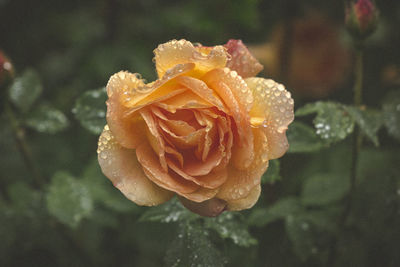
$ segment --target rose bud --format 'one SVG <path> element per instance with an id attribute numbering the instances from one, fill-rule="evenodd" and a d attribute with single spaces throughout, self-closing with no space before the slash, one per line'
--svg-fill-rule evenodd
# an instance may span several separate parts
<path id="1" fill-rule="evenodd" d="M 345 18 L 346 26 L 350 33 L 357 39 L 362 40 L 372 34 L 376 28 L 379 16 L 379 12 L 373 0 L 352 0 L 346 3 Z"/>
<path id="2" fill-rule="evenodd" d="M 210 47 L 196 46 L 185 40 L 174 40 L 158 46 L 154 51 L 158 80 L 147 84 L 136 75 L 128 72 L 120 72 L 112 76 L 107 85 L 107 124 L 99 139 L 98 148 L 98 158 L 102 171 L 125 196 L 139 205 L 152 206 L 161 204 L 176 195 L 186 208 L 203 216 L 218 216 L 221 212 L 247 209 L 253 206 L 259 198 L 261 190 L 260 181 L 268 166 L 268 161 L 282 156 L 288 148 L 288 144 L 285 132 L 293 119 L 293 99 L 284 86 L 268 79 L 254 77 L 262 68 L 240 40 L 231 40 L 227 45 Z"/>
<path id="3" fill-rule="evenodd" d="M 6 85 L 12 78 L 14 75 L 14 71 L 13 66 L 9 59 L 5 56 L 3 52 L 0 49 L 0 87 L 2 87 Z"/>

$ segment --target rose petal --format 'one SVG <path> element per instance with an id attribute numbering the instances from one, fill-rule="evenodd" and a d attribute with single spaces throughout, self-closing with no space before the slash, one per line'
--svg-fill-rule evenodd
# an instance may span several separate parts
<path id="1" fill-rule="evenodd" d="M 226 208 L 227 203 L 221 199 L 215 198 L 199 203 L 194 202 L 188 200 L 184 198 L 179 198 L 181 202 L 185 207 L 193 212 L 198 214 L 202 216 L 211 217 L 215 217 L 222 213 Z"/>
<path id="2" fill-rule="evenodd" d="M 250 116 L 260 122 L 259 125 L 253 125 L 263 128 L 267 134 L 269 146 L 269 159 L 273 159 L 281 157 L 285 153 L 288 148 L 288 144 L 285 132 L 286 132 L 288 125 L 294 120 L 294 114 L 293 110 L 294 106 L 294 102 L 289 92 L 285 89 L 283 85 L 277 83 L 272 80 L 260 78 L 249 78 L 245 80 L 249 87 L 253 93 L 254 101 L 253 107 L 250 112 Z"/>
<path id="3" fill-rule="evenodd" d="M 119 72 L 111 77 L 107 85 L 107 91 L 109 99 L 107 101 L 107 122 L 113 134 L 118 141 L 119 144 L 127 148 L 136 148 L 142 141 L 145 138 L 144 123 L 140 116 L 134 114 L 131 116 L 124 116 L 128 110 L 125 106 L 121 104 L 121 99 L 124 95 L 124 91 L 129 92 L 135 90 L 136 88 L 144 85 L 143 81 L 137 78 L 134 74 L 126 72 Z"/>
<path id="4" fill-rule="evenodd" d="M 195 95 L 192 91 L 188 91 L 161 102 L 154 104 L 172 113 L 175 113 L 177 109 L 186 109 L 188 108 L 195 109 L 210 108 L 214 106 L 202 98 L 196 94 Z"/>
<path id="5" fill-rule="evenodd" d="M 237 40 L 231 39 L 228 43 L 224 45 L 227 49 L 227 50 L 231 57 L 226 66 L 232 70 L 235 70 L 240 76 L 244 78 L 256 76 L 259 72 L 263 70 L 263 67 L 253 55 L 249 51 L 246 47 L 241 40 Z"/>
<path id="6" fill-rule="evenodd" d="M 253 188 L 247 196 L 247 197 L 241 199 L 228 201 L 227 206 L 227 210 L 233 211 L 237 211 L 251 208 L 256 203 L 259 198 L 261 191 L 261 186 L 259 185 Z"/>
<path id="7" fill-rule="evenodd" d="M 139 161 L 142 166 L 144 171 L 148 178 L 159 186 L 171 191 L 173 191 L 179 194 L 186 193 L 192 193 L 196 191 L 200 187 L 194 183 L 184 179 L 181 177 L 170 172 L 165 172 L 161 166 L 159 161 L 157 160 L 157 156 L 154 152 L 151 147 L 148 143 L 142 143 L 136 150 L 136 154 Z"/>
<path id="8" fill-rule="evenodd" d="M 247 169 L 240 170 L 231 164 L 227 166 L 228 172 L 228 180 L 221 186 L 217 197 L 230 202 L 230 201 L 244 198 L 248 196 L 254 187 L 260 184 L 262 174 L 265 172 L 268 166 L 268 148 L 267 137 L 264 131 L 256 128 L 252 129 L 254 137 L 254 159 L 251 164 Z"/>
<path id="9" fill-rule="evenodd" d="M 147 178 L 142 169 L 136 157 L 135 150 L 127 149 L 119 145 L 109 129 L 107 125 L 106 125 L 99 139 L 98 154 L 98 159 L 101 169 L 105 176 L 109 178 L 118 189 L 129 199 L 139 205 L 151 206 L 160 204 L 170 199 L 173 195 L 173 193 L 159 187 Z"/>
<path id="10" fill-rule="evenodd" d="M 228 56 L 225 50 L 222 46 L 217 46 L 213 47 L 209 54 L 205 54 L 200 52 L 195 48 L 191 42 L 184 40 L 173 40 L 166 43 L 160 45 L 154 50 L 156 67 L 159 78 L 163 77 L 166 71 L 176 65 L 179 64 L 192 62 L 196 64 L 196 70 L 199 74 L 204 73 L 214 68 L 218 68 L 226 66 Z"/>

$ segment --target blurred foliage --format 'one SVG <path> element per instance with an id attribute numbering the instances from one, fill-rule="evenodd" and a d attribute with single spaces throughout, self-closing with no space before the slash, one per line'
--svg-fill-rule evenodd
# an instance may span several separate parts
<path id="1" fill-rule="evenodd" d="M 216 218 L 203 218 L 189 212 L 176 199 L 157 207 L 149 208 L 139 207 L 125 198 L 101 172 L 96 159 L 97 138 L 105 123 L 106 105 L 105 85 L 112 74 L 121 70 L 141 73 L 149 82 L 156 78 L 152 60 L 152 50 L 159 44 L 169 40 L 182 38 L 207 45 L 221 44 L 232 38 L 240 38 L 246 43 L 265 43 L 275 25 L 306 15 L 312 10 L 331 20 L 338 25 L 344 43 L 351 47 L 349 36 L 343 32 L 343 5 L 342 1 L 246 0 L 165 1 L 157 0 L 43 1 L 0 0 L 0 47 L 13 62 L 16 76 L 11 84 L 1 87 L 0 112 L 0 266 L 240 266 L 299 267 L 328 266 L 393 267 L 400 266 L 398 247 L 400 243 L 400 171 L 398 166 L 400 147 L 400 86 L 395 79 L 383 80 L 382 73 L 387 65 L 400 65 L 400 35 L 396 34 L 400 20 L 400 3 L 396 1 L 376 1 L 381 10 L 381 21 L 376 34 L 368 40 L 365 57 L 364 98 L 366 107 L 352 107 L 351 77 L 326 99 L 313 102 L 300 95 L 296 97 L 296 121 L 290 125 L 287 134 L 291 149 L 282 159 L 270 161 L 269 169 L 262 178 L 262 194 L 256 206 L 248 211 L 225 213 Z M 356 126 L 365 137 L 358 164 L 356 190 L 349 196 L 349 183 L 351 152 L 351 134 Z M 350 198 L 352 205 L 346 220 L 342 218 Z M 279 81 L 285 84 L 285 76 Z"/>

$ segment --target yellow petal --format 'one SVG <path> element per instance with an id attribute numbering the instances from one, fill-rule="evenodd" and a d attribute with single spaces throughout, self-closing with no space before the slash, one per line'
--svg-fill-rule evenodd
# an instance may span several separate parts
<path id="1" fill-rule="evenodd" d="M 147 178 L 142 169 L 136 157 L 135 150 L 127 149 L 119 145 L 107 126 L 106 125 L 99 139 L 98 154 L 98 160 L 102 171 L 127 198 L 139 205 L 151 206 L 160 204 L 170 199 L 173 195 L 173 193 L 159 187 Z"/>
<path id="2" fill-rule="evenodd" d="M 225 67 L 228 57 L 228 56 L 225 50 L 222 46 L 217 46 L 213 47 L 209 54 L 205 54 L 196 49 L 191 42 L 184 40 L 173 40 L 166 43 L 160 45 L 154 50 L 156 67 L 159 78 L 163 77 L 166 71 L 174 66 L 178 64 L 187 63 L 191 63 L 191 62 L 196 64 L 196 71 L 200 73 L 197 76 L 210 70 L 216 68 Z"/>
<path id="3" fill-rule="evenodd" d="M 267 135 L 269 147 L 269 159 L 274 159 L 282 156 L 288 148 L 288 144 L 285 132 L 286 132 L 288 125 L 294 120 L 294 114 L 293 110 L 294 106 L 294 102 L 289 92 L 285 89 L 283 85 L 277 83 L 272 80 L 260 78 L 249 78 L 245 80 L 252 92 L 254 100 L 253 107 L 250 112 L 250 116 L 253 118 L 253 122 L 257 122 L 258 125 L 252 125 L 258 127 L 263 128 Z M 260 126 L 260 118 L 264 119 L 263 122 Z"/>

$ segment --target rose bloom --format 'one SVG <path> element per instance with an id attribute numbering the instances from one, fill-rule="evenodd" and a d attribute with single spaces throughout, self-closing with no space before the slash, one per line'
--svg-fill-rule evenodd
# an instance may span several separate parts
<path id="1" fill-rule="evenodd" d="M 326 18 L 316 14 L 312 13 L 305 18 L 299 18 L 293 19 L 291 35 L 288 38 L 290 43 L 288 53 L 289 57 L 287 62 L 288 66 L 286 79 L 295 94 L 305 97 L 314 98 L 326 97 L 336 90 L 346 79 L 349 73 L 350 61 L 350 53 L 340 39 L 339 28 Z M 249 46 L 249 49 L 254 55 L 266 68 L 265 72 L 273 78 L 281 77 L 283 49 L 285 49 L 284 38 L 285 29 L 282 23 L 273 28 L 269 42 L 262 44 Z"/>
<path id="2" fill-rule="evenodd" d="M 156 68 L 159 79 L 146 85 L 139 75 L 126 72 L 120 72 L 112 76 L 107 85 L 107 122 L 98 144 L 98 160 L 103 172 L 126 197 L 139 205 L 151 206 L 160 204 L 168 200 L 176 194 L 184 206 L 192 211 L 204 216 L 216 216 L 225 210 L 240 210 L 252 207 L 259 197 L 261 189 L 260 184 L 261 177 L 268 167 L 268 160 L 280 157 L 285 153 L 288 147 L 285 131 L 293 119 L 293 101 L 289 92 L 281 85 L 271 80 L 253 77 L 263 68 L 239 40 L 231 40 L 224 46 L 207 47 L 194 45 L 186 40 L 174 40 L 158 46 L 154 51 Z"/>

